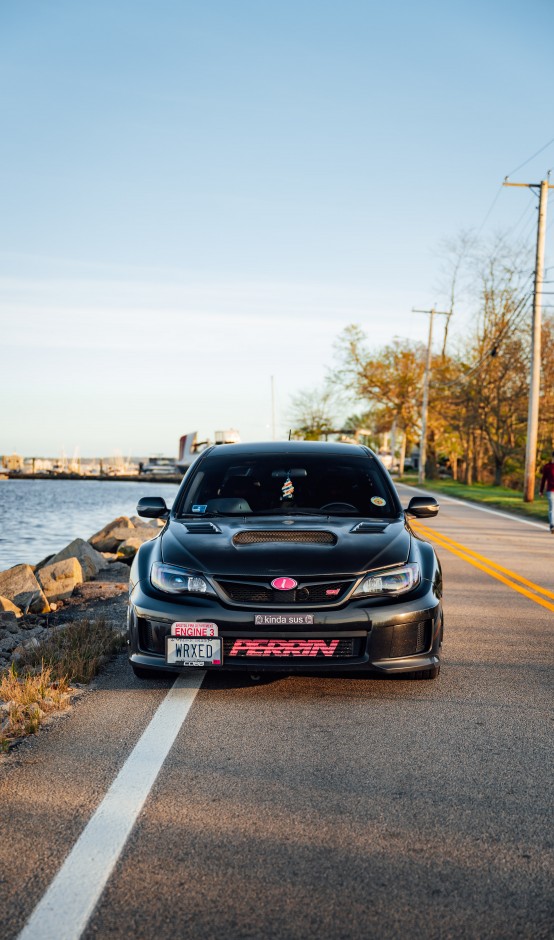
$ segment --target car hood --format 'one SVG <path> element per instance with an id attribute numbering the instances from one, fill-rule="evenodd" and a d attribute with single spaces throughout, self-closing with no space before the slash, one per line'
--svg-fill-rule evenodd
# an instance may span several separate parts
<path id="1" fill-rule="evenodd" d="M 162 560 L 166 563 L 217 576 L 259 577 L 285 575 L 303 576 L 360 574 L 369 570 L 404 564 L 408 559 L 410 548 L 410 535 L 402 519 L 389 522 L 365 522 L 357 518 L 322 520 L 296 518 L 287 525 L 282 518 L 268 517 L 249 521 L 242 517 L 211 520 L 200 523 L 172 519 L 161 537 Z M 309 540 L 323 537 L 321 533 L 329 533 L 324 544 Z M 269 539 L 243 544 L 243 539 Z M 309 541 L 294 541 L 301 538 Z"/>

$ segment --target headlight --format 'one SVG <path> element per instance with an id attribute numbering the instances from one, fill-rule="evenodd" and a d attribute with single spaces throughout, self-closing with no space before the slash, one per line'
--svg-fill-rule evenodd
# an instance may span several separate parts
<path id="1" fill-rule="evenodd" d="M 198 574 L 177 567 L 156 562 L 151 567 L 151 581 L 154 587 L 163 592 L 174 594 L 192 593 L 201 594 L 208 593 L 213 594 L 215 593 L 208 581 Z"/>
<path id="2" fill-rule="evenodd" d="M 354 592 L 353 596 L 387 594 L 385 595 L 405 593 L 415 587 L 420 582 L 420 573 L 419 566 L 414 563 L 394 569 L 373 572 L 364 578 Z"/>

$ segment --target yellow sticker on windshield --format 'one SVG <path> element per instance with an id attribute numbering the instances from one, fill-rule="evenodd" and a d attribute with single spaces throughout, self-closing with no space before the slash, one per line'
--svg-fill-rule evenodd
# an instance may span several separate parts
<path id="1" fill-rule="evenodd" d="M 371 498 L 371 503 L 375 505 L 375 506 L 382 507 L 386 505 L 386 501 L 382 497 L 376 496 Z"/>

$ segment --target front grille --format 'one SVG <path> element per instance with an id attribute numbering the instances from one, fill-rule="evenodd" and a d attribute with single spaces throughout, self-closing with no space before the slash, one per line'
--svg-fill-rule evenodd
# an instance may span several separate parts
<path id="1" fill-rule="evenodd" d="M 296 589 L 296 603 L 312 603 L 316 604 L 336 602 L 347 592 L 353 583 L 352 580 L 347 582 L 340 582 L 305 585 Z"/>
<path id="2" fill-rule="evenodd" d="M 252 544 L 272 542 L 327 544 L 336 545 L 337 538 L 332 532 L 324 531 L 294 530 L 249 530 L 237 533 L 233 539 L 234 544 L 238 545 L 247 544 Z"/>
<path id="3" fill-rule="evenodd" d="M 264 586 L 238 582 L 218 581 L 219 585 L 232 601 L 239 603 L 271 603 L 274 593 L 271 588 L 265 588 Z"/>
<path id="4" fill-rule="evenodd" d="M 238 604 L 270 604 L 277 605 L 312 604 L 316 605 L 337 603 L 346 595 L 354 582 L 353 579 L 348 581 L 330 582 L 300 583 L 296 589 L 291 591 L 275 591 L 266 582 L 260 583 L 223 580 L 218 580 L 217 583 L 231 601 Z"/>
<path id="5" fill-rule="evenodd" d="M 332 640 L 319 640 L 296 638 L 277 640 L 247 638 L 225 637 L 223 641 L 224 658 L 234 660 L 273 660 L 282 662 L 283 660 L 311 662 L 317 661 L 321 663 L 327 660 L 338 659 L 345 659 L 359 657 L 363 652 L 360 648 L 360 639 L 351 637 L 341 638 L 337 642 Z M 332 656 L 322 652 L 317 647 L 325 644 L 328 650 L 331 643 L 336 644 L 332 648 Z M 284 644 L 295 644 L 297 653 L 293 656 Z M 312 651 L 310 655 L 310 646 Z"/>

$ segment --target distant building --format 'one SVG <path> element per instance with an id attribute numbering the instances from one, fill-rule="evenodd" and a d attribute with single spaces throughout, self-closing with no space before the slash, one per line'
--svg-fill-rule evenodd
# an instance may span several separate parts
<path id="1" fill-rule="evenodd" d="M 1 464 L 2 468 L 12 472 L 22 472 L 24 465 L 24 459 L 21 455 L 14 453 L 10 455 L 4 455 L 1 459 L 2 463 Z"/>

